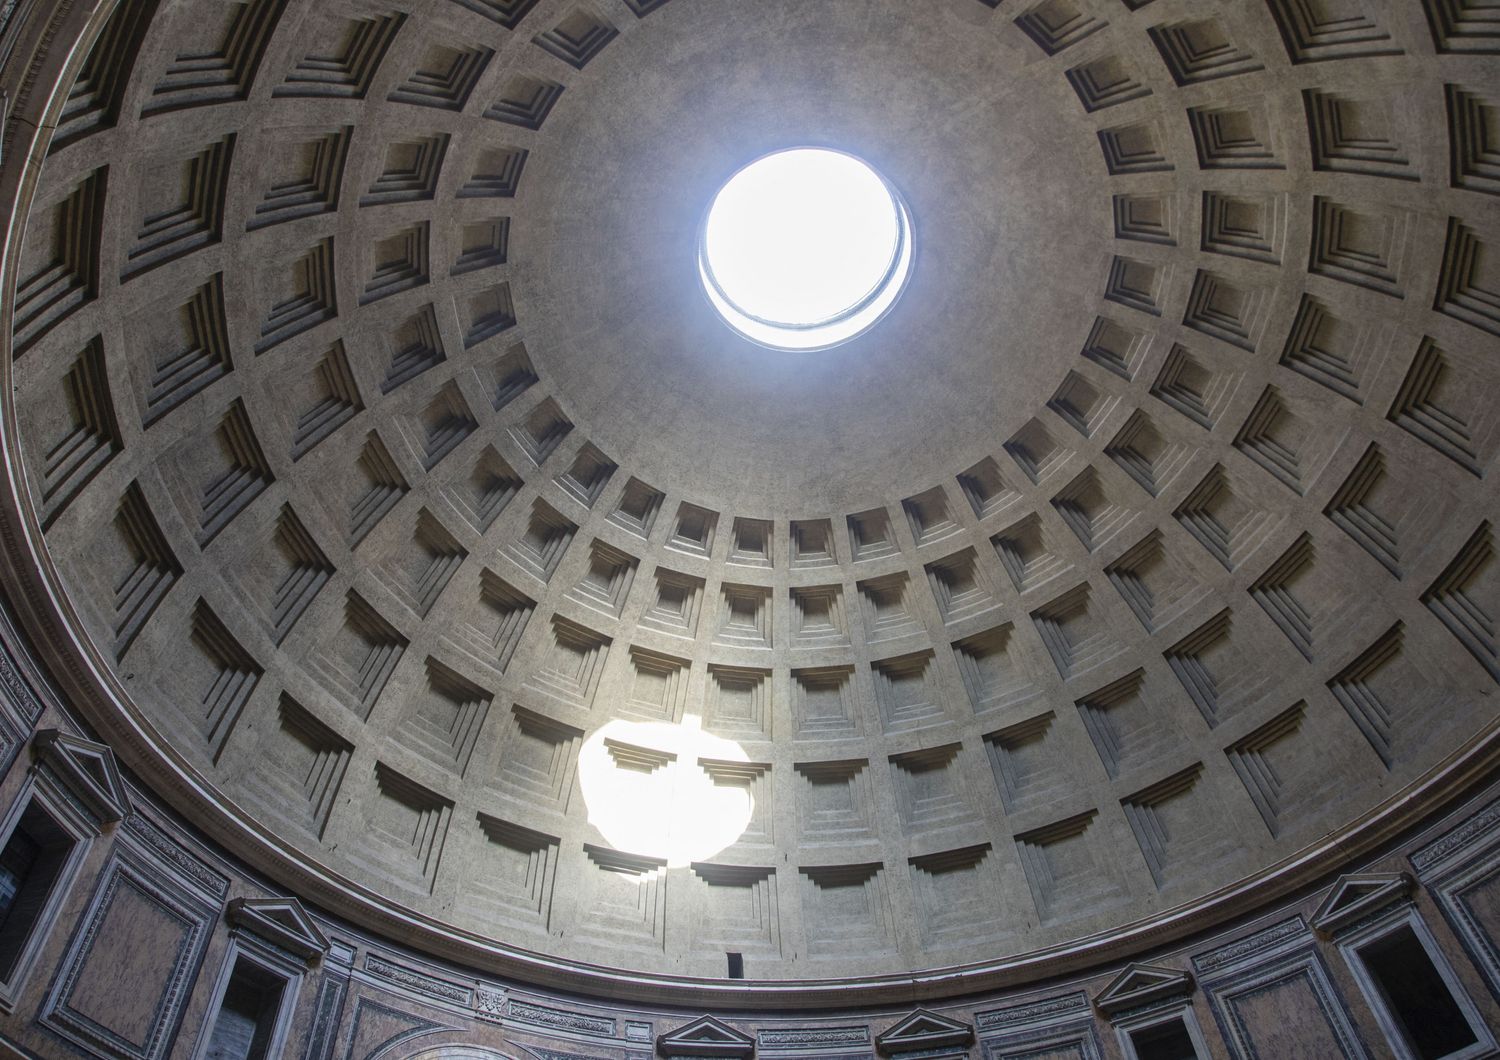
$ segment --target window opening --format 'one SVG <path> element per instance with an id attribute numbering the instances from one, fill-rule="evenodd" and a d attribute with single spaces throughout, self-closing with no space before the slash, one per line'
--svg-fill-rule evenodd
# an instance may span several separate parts
<path id="1" fill-rule="evenodd" d="M 0 982 L 9 982 L 14 976 L 20 959 L 75 845 L 75 840 L 34 802 L 27 805 L 0 854 Z"/>
<path id="2" fill-rule="evenodd" d="M 1441 1060 L 1476 1044 L 1477 1038 L 1464 1013 L 1418 937 L 1410 927 L 1404 926 L 1359 949 L 1358 954 L 1378 989 L 1393 1022 L 1413 1054 L 1421 1060 Z"/>
<path id="3" fill-rule="evenodd" d="M 240 957 L 235 963 L 215 1020 L 204 1060 L 266 1060 L 287 984 L 285 978 Z"/>
<path id="4" fill-rule="evenodd" d="M 1199 1060 L 1196 1048 L 1184 1022 L 1177 1018 L 1169 1022 L 1130 1033 L 1131 1044 L 1138 1060 Z"/>

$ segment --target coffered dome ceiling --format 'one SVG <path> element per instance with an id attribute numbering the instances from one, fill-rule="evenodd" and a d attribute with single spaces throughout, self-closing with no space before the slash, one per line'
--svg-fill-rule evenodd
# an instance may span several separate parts
<path id="1" fill-rule="evenodd" d="M 738 951 L 752 980 L 895 976 L 928 969 L 1055 969 L 1092 947 L 1117 953 L 1297 883 L 1302 866 L 1377 839 L 1382 820 L 1493 725 L 1500 660 L 1492 471 L 1500 444 L 1500 98 L 1494 22 L 1481 0 L 1042 0 L 388 0 L 126 0 L 72 63 L 17 259 L 7 444 L 52 649 L 91 720 L 190 817 L 289 888 L 417 945 L 527 974 L 719 977 Z M 700 222 L 717 187 L 758 154 L 807 143 L 856 152 L 900 188 L 918 231 L 915 274 L 892 314 L 858 340 L 816 355 L 769 351 L 737 337 L 713 314 L 694 272 Z"/>

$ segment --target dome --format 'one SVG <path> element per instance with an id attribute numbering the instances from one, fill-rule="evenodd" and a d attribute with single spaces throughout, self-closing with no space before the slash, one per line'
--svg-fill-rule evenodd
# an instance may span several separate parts
<path id="1" fill-rule="evenodd" d="M 81 717 L 167 804 L 244 863 L 329 913 L 429 954 L 567 989 L 660 999 L 716 989 L 739 1004 L 861 1002 L 920 981 L 936 997 L 1055 975 L 1218 925 L 1308 883 L 1438 801 L 1433 778 L 1480 753 L 1494 731 L 1500 659 L 1493 475 L 1500 448 L 1500 252 L 1494 47 L 1471 3 L 1133 0 L 493 0 L 137 2 L 76 25 L 77 54 L 53 61 L 55 130 L 32 150 L 8 246 L 14 328 L 4 405 L 11 596 Z M 884 316 L 847 341 L 815 352 L 767 347 L 726 327 L 699 282 L 704 217 L 718 190 L 750 162 L 792 147 L 825 148 L 864 160 L 909 210 L 910 276 Z M 743 958 L 745 984 L 726 980 L 726 952 Z"/>

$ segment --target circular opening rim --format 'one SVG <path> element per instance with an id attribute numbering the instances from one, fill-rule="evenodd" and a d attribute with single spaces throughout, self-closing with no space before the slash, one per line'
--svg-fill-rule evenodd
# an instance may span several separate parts
<path id="1" fill-rule="evenodd" d="M 914 225 L 910 208 L 897 187 L 871 163 L 853 152 L 821 144 L 797 144 L 765 152 L 736 168 L 719 186 L 703 213 L 698 227 L 696 261 L 702 292 L 718 317 L 741 337 L 763 348 L 789 352 L 816 352 L 842 345 L 864 335 L 889 313 L 904 292 L 915 269 Z M 803 323 L 777 321 L 742 310 L 716 279 L 709 259 L 707 227 L 722 193 L 743 172 L 770 158 L 800 150 L 841 155 L 856 162 L 878 179 L 888 194 L 896 219 L 896 238 L 887 266 L 868 293 L 847 307 L 824 319 Z"/>

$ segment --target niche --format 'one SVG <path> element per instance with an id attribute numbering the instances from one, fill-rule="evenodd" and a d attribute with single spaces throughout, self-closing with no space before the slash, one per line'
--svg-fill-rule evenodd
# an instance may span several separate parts
<path id="1" fill-rule="evenodd" d="M 204 1055 L 205 1060 L 265 1060 L 272 1055 L 271 1049 L 287 988 L 287 979 L 249 960 L 242 953 L 235 961 L 214 1019 Z"/>
<path id="2" fill-rule="evenodd" d="M 0 982 L 10 987 L 16 979 L 37 928 L 49 918 L 44 916 L 78 844 L 78 840 L 41 807 L 35 799 L 30 799 L 0 852 Z"/>
<path id="3" fill-rule="evenodd" d="M 1181 1018 L 1129 1033 L 1129 1042 L 1136 1060 L 1199 1060 L 1204 1054 L 1199 1053 L 1187 1026 Z"/>
<path id="4" fill-rule="evenodd" d="M 296 899 L 236 898 L 229 904 L 225 915 L 232 926 L 229 949 L 215 985 L 214 997 L 192 1060 L 274 1060 L 281 1056 L 288 1037 L 299 991 L 307 969 L 329 951 L 329 942 Z"/>
<path id="5" fill-rule="evenodd" d="M 1343 948 L 1395 1054 L 1405 1060 L 1439 1060 L 1490 1054 L 1496 1044 L 1451 969 L 1445 963 L 1412 910 L 1406 916 L 1349 940 Z"/>
<path id="6" fill-rule="evenodd" d="M 109 748 L 50 728 L 34 735 L 31 748 L 35 763 L 22 790 L 0 824 L 0 1011 L 8 1011 L 15 1005 L 86 852 L 90 840 L 131 812 L 128 796 Z"/>

